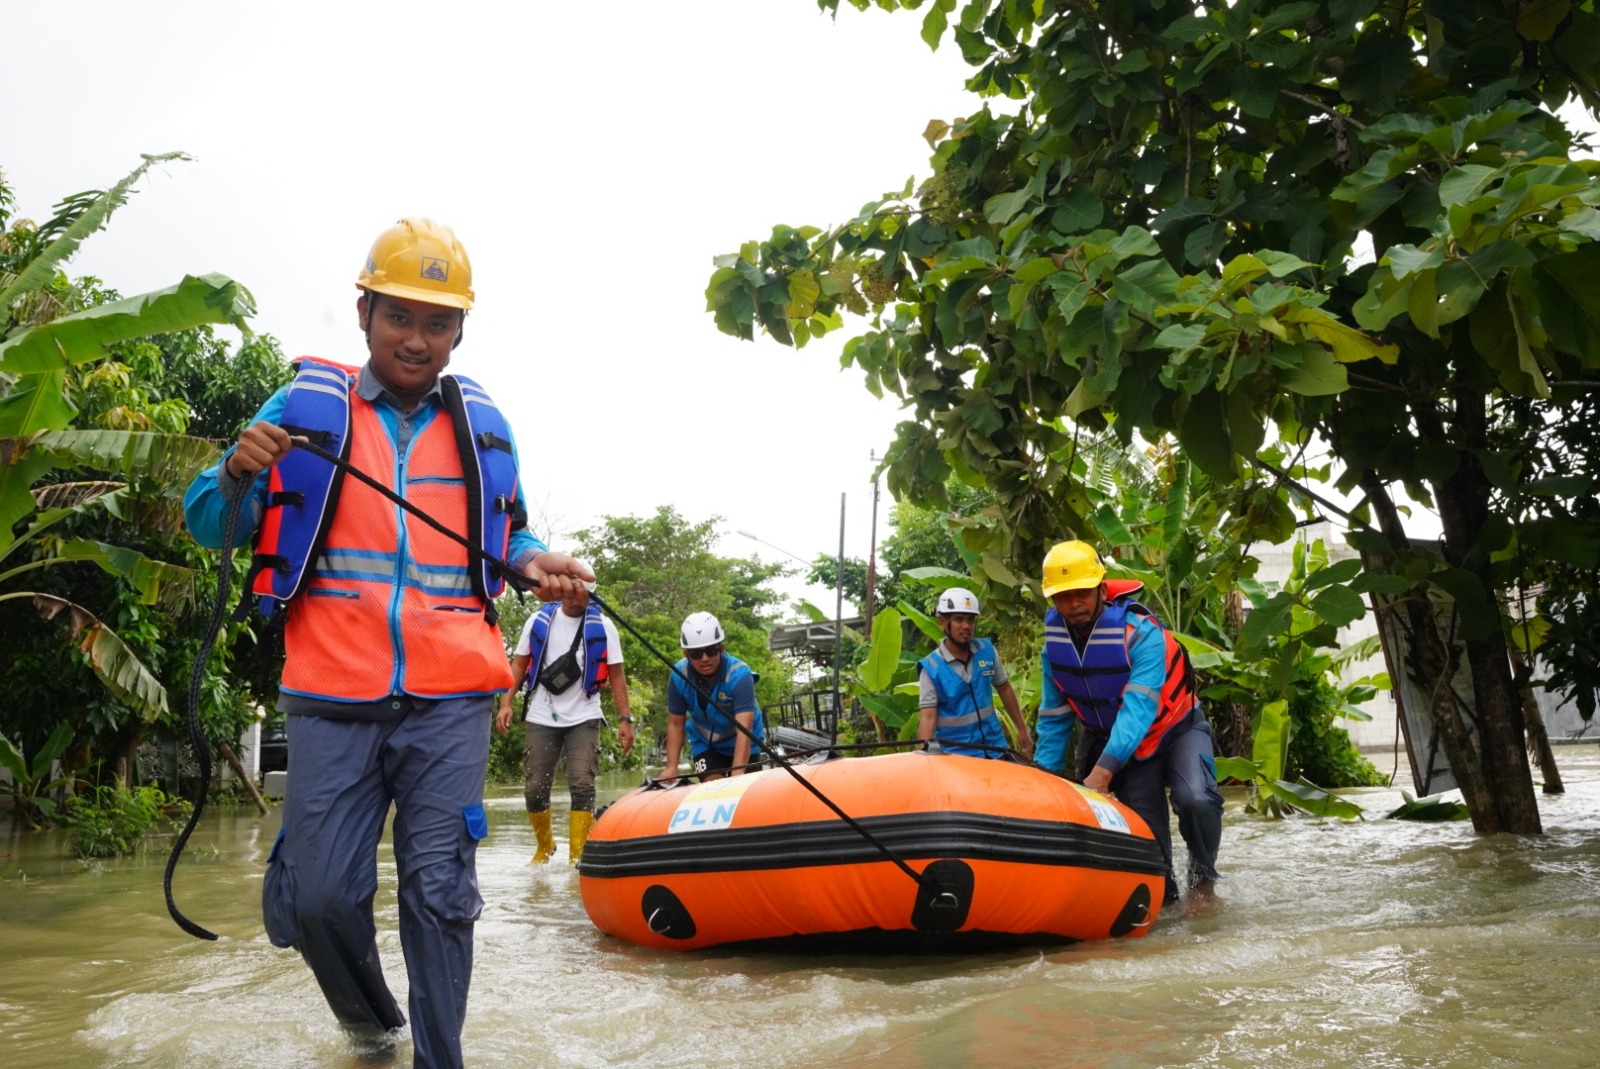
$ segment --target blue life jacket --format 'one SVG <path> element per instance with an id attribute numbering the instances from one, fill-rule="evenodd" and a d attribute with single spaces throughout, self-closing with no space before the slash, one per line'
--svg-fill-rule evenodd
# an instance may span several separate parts
<path id="1" fill-rule="evenodd" d="M 260 611 L 269 617 L 304 589 L 337 510 L 342 469 L 304 450 L 293 450 L 272 469 L 247 587 L 258 596 Z M 443 408 L 451 420 L 468 496 L 468 538 L 498 562 L 506 556 L 512 529 L 526 526 L 526 517 L 518 497 L 517 472 L 507 420 L 483 389 L 465 376 L 445 374 L 439 378 Z M 293 436 L 302 437 L 345 460 L 350 456 L 351 394 L 360 370 L 311 356 L 294 361 L 298 373 L 289 387 L 280 426 Z M 504 579 L 488 561 L 468 561 L 474 593 L 484 600 L 491 623 L 497 616 L 492 600 L 504 590 Z M 388 473 L 368 472 L 380 480 Z"/>
<path id="2" fill-rule="evenodd" d="M 711 748 L 729 756 L 733 753 L 738 733 L 731 711 L 734 685 L 746 677 L 752 678 L 752 687 L 759 678 L 745 662 L 724 652 L 722 669 L 717 679 L 709 680 L 695 672 L 687 659 L 680 659 L 668 683 L 685 703 L 688 713 L 686 720 L 696 733 L 691 739 L 693 753 L 700 754 Z M 758 754 L 764 741 L 764 718 L 758 703 L 754 710 L 752 733 L 755 737 L 750 750 L 752 758 Z"/>
<path id="3" fill-rule="evenodd" d="M 599 605 L 591 602 L 586 608 L 581 630 L 584 644 L 584 672 L 582 681 L 585 697 L 594 697 L 610 672 L 607 664 L 608 642 Z M 536 686 L 551 625 L 557 612 L 561 610 L 561 602 L 551 602 L 542 606 L 533 618 L 529 638 L 529 667 L 523 689 L 531 694 Z"/>
<path id="4" fill-rule="evenodd" d="M 1078 718 L 1090 729 L 1109 733 L 1115 723 L 1131 673 L 1129 646 L 1137 627 L 1129 615 L 1146 617 L 1161 626 L 1149 609 L 1126 595 L 1109 600 L 1088 635 L 1081 657 L 1066 622 L 1053 607 L 1045 615 L 1045 653 L 1054 682 Z M 1134 754 L 1140 759 L 1151 755 L 1167 731 L 1189 714 L 1196 704 L 1192 666 L 1186 652 L 1166 628 L 1160 627 L 1165 645 L 1166 677 L 1161 693 L 1155 696 L 1157 708 L 1154 721 Z"/>
<path id="5" fill-rule="evenodd" d="M 970 679 L 964 679 L 936 649 L 919 662 L 919 667 L 930 677 L 939 698 L 935 737 L 947 751 L 964 755 L 997 758 L 1002 754 L 971 747 L 978 746 L 1006 747 L 1007 740 L 993 707 L 993 680 L 999 661 L 993 642 L 984 638 L 974 638 L 971 644 Z"/>

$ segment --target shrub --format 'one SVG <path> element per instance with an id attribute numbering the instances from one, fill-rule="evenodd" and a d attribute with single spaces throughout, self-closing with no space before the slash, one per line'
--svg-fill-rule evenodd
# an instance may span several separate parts
<path id="1" fill-rule="evenodd" d="M 189 803 L 166 795 L 160 788 L 152 785 L 130 788 L 119 784 L 102 786 L 90 794 L 69 799 L 63 819 L 70 829 L 70 845 L 79 858 L 110 858 L 130 855 L 139 849 L 147 835 L 159 825 L 173 827 L 176 817 L 188 813 Z"/>

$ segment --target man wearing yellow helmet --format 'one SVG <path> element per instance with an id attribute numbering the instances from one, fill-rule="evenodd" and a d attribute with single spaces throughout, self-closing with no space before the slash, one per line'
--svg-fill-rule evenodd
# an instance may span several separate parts
<path id="1" fill-rule="evenodd" d="M 1036 763 L 1051 771 L 1063 774 L 1075 727 L 1082 726 L 1075 777 L 1091 790 L 1115 794 L 1149 824 L 1168 866 L 1166 900 L 1179 897 L 1173 872 L 1168 793 L 1189 853 L 1188 884 L 1206 888 L 1219 876 L 1214 866 L 1221 837 L 1222 800 L 1216 781 L 1211 728 L 1195 695 L 1193 671 L 1186 651 L 1146 608 L 1131 598 L 1142 583 L 1107 579 L 1094 547 L 1077 540 L 1054 545 L 1043 562 L 1042 591 L 1052 604 L 1046 615 Z"/>
<path id="2" fill-rule="evenodd" d="M 293 438 L 316 442 L 537 583 L 541 599 L 558 600 L 595 576 L 566 554 L 552 553 L 526 530 L 515 450 L 507 420 L 480 386 L 463 376 L 444 374 L 473 302 L 470 261 L 451 230 L 427 219 L 405 219 L 379 235 L 359 275 L 356 308 L 368 355 L 360 368 L 315 358 L 298 360 L 295 381 L 269 399 L 221 462 L 196 477 L 184 502 L 191 532 L 203 545 L 221 546 L 225 513 L 246 493 L 241 525 L 258 529 L 250 585 L 264 612 L 284 618 L 286 655 L 277 708 L 287 716 L 289 752 L 282 830 L 270 856 L 262 893 L 265 928 L 274 945 L 299 949 L 339 1021 L 357 1038 L 391 1046 L 392 1031 L 405 1023 L 380 966 L 372 904 L 378 881 L 376 851 L 392 804 L 401 938 L 409 981 L 414 1065 L 459 1068 L 473 948 L 473 925 L 482 908 L 475 871 L 476 845 L 488 832 L 482 799 L 495 694 L 512 685 L 492 599 L 504 586 L 500 573 L 325 460 L 293 446 Z"/>

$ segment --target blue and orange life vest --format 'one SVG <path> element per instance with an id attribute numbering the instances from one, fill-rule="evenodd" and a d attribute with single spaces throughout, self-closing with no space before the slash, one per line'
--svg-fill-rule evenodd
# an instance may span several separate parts
<path id="1" fill-rule="evenodd" d="M 1123 594 L 1108 601 L 1089 634 L 1081 656 L 1067 624 L 1053 607 L 1045 615 L 1045 653 L 1054 682 L 1077 717 L 1090 729 L 1109 733 L 1116 720 L 1131 673 L 1129 649 L 1137 625 L 1130 615 L 1146 617 L 1160 626 L 1165 645 L 1166 677 L 1160 694 L 1156 696 L 1156 717 L 1133 755 L 1141 760 L 1154 753 L 1164 735 L 1192 711 L 1197 702 L 1192 665 L 1184 648 L 1147 608 Z"/>
<path id="2" fill-rule="evenodd" d="M 691 739 L 693 753 L 698 755 L 709 749 L 731 755 L 734 751 L 738 730 L 733 721 L 732 702 L 734 685 L 749 676 L 753 684 L 758 678 L 745 662 L 724 652 L 720 676 L 714 680 L 709 680 L 695 672 L 687 659 L 679 659 L 669 679 L 669 685 L 683 700 L 688 711 L 686 720 L 696 733 Z M 750 750 L 752 758 L 759 753 L 764 739 L 764 719 L 758 703 L 754 710 L 752 733 L 755 737 Z"/>
<path id="3" fill-rule="evenodd" d="M 359 480 L 343 480 L 341 469 L 303 450 L 292 451 L 270 471 L 266 509 L 257 535 L 252 588 L 266 614 L 286 606 L 284 690 L 341 701 L 372 701 L 397 692 L 435 699 L 504 691 L 512 683 L 491 601 L 503 588 L 502 577 L 486 562 L 471 560 L 460 545 L 409 515 Z M 279 424 L 292 435 L 304 436 L 381 481 L 451 530 L 463 532 L 497 561 L 505 558 L 516 513 L 517 475 L 506 420 L 481 388 L 463 376 L 440 376 L 442 409 L 399 456 L 374 406 L 354 391 L 357 369 L 314 358 L 301 359 Z"/>
<path id="4" fill-rule="evenodd" d="M 586 697 L 593 697 L 609 676 L 607 635 L 599 605 L 591 602 L 586 608 L 582 624 L 584 659 L 583 689 Z M 561 610 L 561 602 L 549 602 L 533 615 L 529 638 L 529 667 L 523 688 L 530 693 L 535 688 L 551 626 L 556 613 Z"/>
<path id="5" fill-rule="evenodd" d="M 971 643 L 970 679 L 965 679 L 940 654 L 937 648 L 918 663 L 931 680 L 939 699 L 935 737 L 945 749 L 955 753 L 984 757 L 1001 757 L 1000 753 L 971 747 L 986 746 L 1003 748 L 1008 744 L 993 707 L 993 680 L 998 664 L 998 656 L 992 641 L 984 638 L 974 638 Z"/>

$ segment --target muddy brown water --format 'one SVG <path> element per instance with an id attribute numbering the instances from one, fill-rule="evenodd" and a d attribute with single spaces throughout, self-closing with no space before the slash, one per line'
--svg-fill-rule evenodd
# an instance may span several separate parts
<path id="1" fill-rule="evenodd" d="M 486 909 L 477 930 L 477 964 L 464 1043 L 470 1067 L 821 1067 L 866 1065 L 910 1069 L 1071 1065 L 1112 1069 L 1155 1067 L 1447 1067 L 1595 1066 L 1600 1054 L 1600 749 L 1588 745 L 1557 750 L 1568 793 L 1541 799 L 1546 836 L 1477 838 L 1468 825 L 1261 819 L 1244 813 L 1241 794 L 1230 792 L 1217 903 L 1201 913 L 1166 912 L 1146 939 L 971 956 L 885 958 L 723 953 L 676 954 L 636 949 L 598 933 L 582 911 L 576 874 L 564 864 L 529 867 L 531 840 L 518 790 L 492 792 L 492 833 L 478 855 Z M 175 885 L 181 908 L 224 938 L 207 944 L 183 935 L 167 917 L 160 887 L 165 847 L 126 861 L 78 864 L 55 832 L 0 838 L 0 1065 L 10 1069 L 190 1069 L 367 1065 L 347 1046 L 298 956 L 266 942 L 257 912 L 263 865 L 279 821 L 239 809 L 206 816 Z M 405 976 L 395 928 L 394 867 L 385 847 L 378 904 L 381 946 L 391 983 L 404 1003 Z M 1346 792 L 1375 817 L 1398 803 L 1397 788 Z M 602 799 L 623 793 L 637 778 L 607 782 Z M 400 1041 L 395 1064 L 409 1065 L 409 1043 Z"/>

